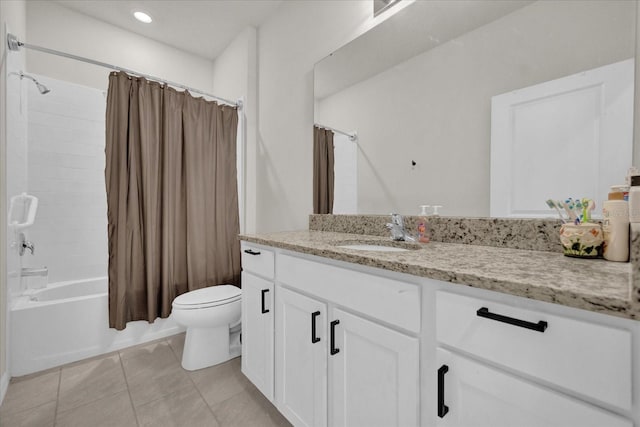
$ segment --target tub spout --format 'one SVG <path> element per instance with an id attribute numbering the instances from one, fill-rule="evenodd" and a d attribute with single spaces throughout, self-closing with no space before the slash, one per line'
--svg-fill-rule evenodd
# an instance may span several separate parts
<path id="1" fill-rule="evenodd" d="M 21 277 L 40 276 L 44 277 L 48 276 L 48 268 L 46 267 L 43 267 L 39 268 L 22 268 L 21 271 Z"/>

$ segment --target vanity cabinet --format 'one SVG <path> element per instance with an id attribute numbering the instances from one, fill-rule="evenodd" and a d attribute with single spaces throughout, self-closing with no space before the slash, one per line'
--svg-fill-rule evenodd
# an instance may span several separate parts
<path id="1" fill-rule="evenodd" d="M 622 410 L 630 410 L 632 386 L 631 335 L 629 331 L 599 325 L 564 317 L 442 291 L 437 291 L 436 296 L 437 373 L 437 426 L 563 426 L 632 426 L 630 421 L 596 405 L 614 406 Z"/>
<path id="2" fill-rule="evenodd" d="M 283 255 L 279 257 L 277 278 L 279 285 L 276 290 L 276 396 L 275 401 L 279 410 L 296 426 L 417 426 L 419 422 L 419 343 L 418 338 L 385 325 L 376 318 L 369 318 L 366 307 L 375 312 L 379 302 L 364 293 L 353 299 L 349 298 L 352 286 L 369 283 L 374 286 L 391 286 L 388 295 L 405 295 L 398 290 L 406 290 L 419 302 L 419 293 L 416 286 L 355 272 L 351 282 L 338 277 L 348 270 Z M 342 289 L 341 297 L 334 293 L 332 277 Z M 394 306 L 394 298 L 390 298 L 389 304 Z M 288 270 L 280 274 L 282 267 Z"/>
<path id="3" fill-rule="evenodd" d="M 243 244 L 243 372 L 294 426 L 324 427 L 393 426 L 453 427 L 462 426 L 520 427 L 535 426 L 583 426 L 632 427 L 640 418 L 640 400 L 632 388 L 638 383 L 640 363 L 632 356 L 640 351 L 640 329 L 637 322 L 440 281 L 379 270 L 279 249 Z"/>
<path id="4" fill-rule="evenodd" d="M 243 373 L 269 400 L 273 400 L 274 386 L 274 345 L 274 253 L 270 250 L 242 242 L 242 264 L 243 268 L 242 277 L 242 353 L 241 368 Z"/>

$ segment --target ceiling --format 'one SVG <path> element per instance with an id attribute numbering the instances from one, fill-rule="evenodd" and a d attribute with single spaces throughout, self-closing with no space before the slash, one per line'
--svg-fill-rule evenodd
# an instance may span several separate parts
<path id="1" fill-rule="evenodd" d="M 153 1 L 107 0 L 54 0 L 59 4 L 72 10 L 191 53 L 210 59 L 215 59 L 243 29 L 249 26 L 257 27 L 275 11 L 283 0 L 160 0 Z M 134 19 L 132 12 L 136 10 L 141 10 L 152 16 L 153 20 L 152 24 L 144 24 Z"/>

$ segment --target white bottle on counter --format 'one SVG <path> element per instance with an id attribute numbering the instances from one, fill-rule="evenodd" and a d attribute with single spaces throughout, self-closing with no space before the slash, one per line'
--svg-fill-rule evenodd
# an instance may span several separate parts
<path id="1" fill-rule="evenodd" d="M 603 203 L 603 226 L 604 242 L 603 257 L 610 261 L 615 261 L 624 262 L 628 261 L 629 255 L 629 203 L 624 200 L 608 200 Z"/>

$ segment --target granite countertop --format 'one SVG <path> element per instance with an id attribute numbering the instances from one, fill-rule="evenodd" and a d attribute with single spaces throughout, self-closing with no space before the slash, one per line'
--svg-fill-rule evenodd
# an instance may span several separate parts
<path id="1" fill-rule="evenodd" d="M 393 244 L 388 237 L 310 230 L 239 236 L 241 240 L 357 264 L 460 284 L 611 315 L 640 320 L 640 312 L 636 304 L 632 303 L 630 290 L 631 264 L 573 258 L 566 257 L 559 253 L 463 244 L 432 242 L 425 245 L 400 243 L 408 247 L 419 247 L 419 249 L 400 252 L 378 252 L 339 248 L 340 244 L 368 243 L 373 244 Z"/>

